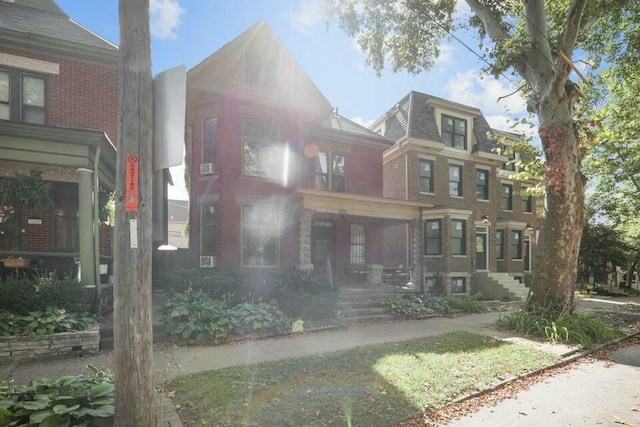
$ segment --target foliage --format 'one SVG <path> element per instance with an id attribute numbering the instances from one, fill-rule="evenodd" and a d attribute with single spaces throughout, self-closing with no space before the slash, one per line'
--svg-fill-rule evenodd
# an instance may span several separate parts
<path id="1" fill-rule="evenodd" d="M 610 328 L 600 319 L 594 316 L 582 313 L 564 314 L 560 308 L 547 308 L 535 305 L 531 305 L 501 317 L 498 322 L 498 326 L 525 336 L 535 336 L 542 337 L 553 342 L 559 342 L 564 341 L 577 344 L 586 348 L 591 348 L 594 343 L 604 342 L 617 337 L 621 334 Z"/>
<path id="2" fill-rule="evenodd" d="M 216 370 L 174 378 L 166 387 L 175 393 L 174 402 L 182 406 L 181 418 L 185 425 L 253 425 L 259 426 L 286 425 L 347 425 L 346 412 L 351 414 L 353 425 L 369 426 L 398 425 L 425 408 L 440 406 L 460 396 L 482 390 L 506 378 L 523 374 L 544 366 L 557 360 L 557 356 L 525 345 L 508 344 L 490 337 L 464 332 L 453 332 L 428 338 L 360 347 L 333 353 Z"/>
<path id="3" fill-rule="evenodd" d="M 169 298 L 163 307 L 163 318 L 167 334 L 177 340 L 195 340 L 201 342 L 207 340 L 218 344 L 228 337 L 233 329 L 229 312 L 227 300 L 217 300 L 210 297 L 201 290 L 194 291 L 190 289 L 184 292 L 175 294 Z"/>
<path id="4" fill-rule="evenodd" d="M 235 327 L 234 333 L 240 335 L 251 333 L 260 334 L 276 333 L 280 334 L 291 331 L 292 321 L 274 305 L 265 303 L 249 304 L 251 303 L 243 303 L 233 307 L 230 313 L 232 319 L 232 323 Z"/>
<path id="5" fill-rule="evenodd" d="M 15 425 L 22 426 L 32 425 L 51 426 L 112 426 L 114 413 L 114 382 L 112 373 L 99 371 L 90 364 L 88 368 L 92 371 L 93 376 L 66 376 L 56 380 L 44 379 L 17 386 L 7 382 L 0 382 L 0 425 L 7 426 Z"/>
<path id="6" fill-rule="evenodd" d="M 237 273 L 218 269 L 219 268 L 201 268 L 189 269 L 177 268 L 163 274 L 158 283 L 159 287 L 168 289 L 174 292 L 184 292 L 191 289 L 195 291 L 201 291 L 215 299 L 226 298 L 231 294 L 235 293 L 240 289 L 242 282 L 241 276 Z"/>
<path id="7" fill-rule="evenodd" d="M 183 341 L 194 340 L 198 342 L 208 341 L 219 344 L 232 335 L 241 335 L 251 333 L 261 334 L 274 333 L 284 333 L 291 330 L 292 321 L 274 305 L 263 303 L 243 303 L 229 309 L 229 297 L 218 300 L 209 296 L 202 291 L 187 290 L 181 293 L 177 293 L 168 299 L 163 308 L 163 318 L 167 334 L 176 340 Z"/>
<path id="8" fill-rule="evenodd" d="M 413 294 L 392 298 L 384 302 L 387 311 L 397 316 L 412 319 L 420 319 L 435 313 L 447 315 L 454 310 L 460 310 L 466 313 L 474 313 L 483 312 L 487 310 L 486 304 L 482 302 L 483 297 L 481 293 L 477 293 L 472 295 L 458 296 L 435 297 L 426 295 Z"/>
<path id="9" fill-rule="evenodd" d="M 587 222 L 585 225 L 579 253 L 579 277 L 583 283 L 588 282 L 589 277 L 593 275 L 596 281 L 606 281 L 611 268 L 617 266 L 625 266 L 630 256 L 631 248 L 624 240 L 622 233 L 612 227 L 602 224 L 594 224 Z"/>
<path id="10" fill-rule="evenodd" d="M 13 313 L 26 315 L 31 311 L 43 311 L 52 306 L 62 308 L 69 312 L 82 312 L 89 311 L 91 304 L 92 291 L 84 287 L 83 283 L 78 281 L 70 276 L 58 277 L 53 274 L 33 277 L 17 274 L 8 276 L 5 280 L 0 280 L 0 310 L 5 310 Z"/>
<path id="11" fill-rule="evenodd" d="M 79 331 L 87 329 L 99 322 L 99 318 L 94 315 L 90 315 L 86 313 L 75 313 L 53 307 L 49 307 L 42 311 L 32 311 L 25 315 L 19 315 L 4 310 L 0 310 L 0 336 L 21 335 L 33 337 L 61 332 Z"/>
<path id="12" fill-rule="evenodd" d="M 15 208 L 22 207 L 28 207 L 36 209 L 44 209 L 53 206 L 53 199 L 51 193 L 51 183 L 42 180 L 41 174 L 33 172 L 29 175 L 17 174 L 13 177 L 8 177 L 0 178 L 0 206 L 7 206 Z"/>

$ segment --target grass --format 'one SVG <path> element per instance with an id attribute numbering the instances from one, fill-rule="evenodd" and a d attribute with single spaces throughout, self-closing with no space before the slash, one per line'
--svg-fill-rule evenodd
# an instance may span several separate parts
<path id="1" fill-rule="evenodd" d="M 347 413 L 353 426 L 381 426 L 393 424 L 428 408 L 441 406 L 457 397 L 486 388 L 509 377 L 540 368 L 556 360 L 556 356 L 528 346 L 508 344 L 489 337 L 465 332 L 453 332 L 438 336 L 402 342 L 362 347 L 321 356 L 307 357 L 199 373 L 174 379 L 167 385 L 167 389 L 175 391 L 174 402 L 182 406 L 180 417 L 186 425 L 319 426 L 348 424 Z"/>

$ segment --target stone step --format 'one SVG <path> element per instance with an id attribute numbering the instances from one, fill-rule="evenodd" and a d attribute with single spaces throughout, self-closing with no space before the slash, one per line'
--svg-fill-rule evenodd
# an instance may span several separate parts
<path id="1" fill-rule="evenodd" d="M 342 321 L 349 323 L 360 323 L 370 321 L 374 321 L 391 320 L 398 319 L 394 316 L 389 314 L 383 315 L 377 315 L 359 316 L 355 316 L 342 318 Z"/>
<path id="2" fill-rule="evenodd" d="M 363 301 L 357 300 L 359 301 L 339 301 L 336 306 L 338 311 L 352 309 L 378 308 L 382 305 L 382 301 Z"/>
<path id="3" fill-rule="evenodd" d="M 342 317 L 359 317 L 374 316 L 383 315 L 387 313 L 385 308 L 381 307 L 377 308 L 368 308 L 356 309 L 342 310 L 338 310 L 338 315 Z"/>

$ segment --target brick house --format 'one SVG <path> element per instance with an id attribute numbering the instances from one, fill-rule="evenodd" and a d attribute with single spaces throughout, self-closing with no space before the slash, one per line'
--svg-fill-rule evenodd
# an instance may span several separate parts
<path id="1" fill-rule="evenodd" d="M 0 2 L 0 177 L 11 177 L 17 174 L 38 174 L 52 185 L 54 208 L 35 211 L 16 206 L 4 213 L 0 225 L 0 258 L 21 257 L 37 261 L 40 267 L 61 272 L 72 272 L 79 260 L 83 282 L 92 284 L 99 280 L 99 264 L 108 262 L 111 249 L 109 227 L 100 225 L 97 208 L 94 204 L 99 192 L 109 193 L 114 189 L 118 119 L 118 48 L 70 19 L 53 0 L 15 0 Z"/>
<path id="2" fill-rule="evenodd" d="M 382 269 L 386 263 L 383 241 L 385 230 L 417 221 L 422 204 L 418 201 L 383 198 L 383 153 L 393 145 L 391 141 L 339 115 L 286 50 L 266 23 L 261 21 L 227 44 L 187 73 L 187 120 L 186 139 L 190 189 L 190 245 L 192 266 L 216 266 L 226 269 L 285 271 L 297 269 L 328 273 L 343 283 L 366 280 L 381 285 Z"/>
<path id="3" fill-rule="evenodd" d="M 395 142 L 384 154 L 384 197 L 397 198 L 431 206 L 422 210 L 421 244 L 412 243 L 411 233 L 406 224 L 385 230 L 386 256 L 390 258 L 397 254 L 397 247 L 413 247 L 411 263 L 417 266 L 423 260 L 422 272 L 427 287 L 442 285 L 447 293 L 465 293 L 481 291 L 494 297 L 526 297 L 526 291 L 519 283 L 528 283 L 531 274 L 532 258 L 542 206 L 540 200 L 522 193 L 522 189 L 537 185 L 535 181 L 522 182 L 514 180 L 511 176 L 517 167 L 513 157 L 496 153 L 498 137 L 514 139 L 517 135 L 492 129 L 479 109 L 417 92 L 411 92 L 372 125 L 371 129 Z"/>

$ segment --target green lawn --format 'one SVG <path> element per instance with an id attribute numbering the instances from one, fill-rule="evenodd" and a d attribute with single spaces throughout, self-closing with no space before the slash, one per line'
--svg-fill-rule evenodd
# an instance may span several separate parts
<path id="1" fill-rule="evenodd" d="M 490 337 L 462 332 L 453 332 L 434 337 L 388 344 L 368 346 L 321 356 L 308 357 L 241 367 L 236 367 L 179 377 L 171 381 L 166 388 L 175 391 L 174 403 L 183 406 L 180 416 L 186 425 L 317 426 L 333 425 L 346 426 L 349 413 L 353 426 L 384 426 L 396 423 L 427 408 L 440 406 L 459 396 L 485 388 L 506 378 L 540 368 L 557 359 L 554 355 L 527 346 L 504 343 Z"/>

